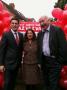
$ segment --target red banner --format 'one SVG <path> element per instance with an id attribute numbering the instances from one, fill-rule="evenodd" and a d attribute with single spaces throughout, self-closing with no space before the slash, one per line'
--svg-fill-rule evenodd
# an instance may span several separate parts
<path id="1" fill-rule="evenodd" d="M 36 22 L 20 22 L 19 31 L 21 32 L 25 32 L 27 29 L 32 28 L 35 32 L 39 32 L 41 30 L 40 23 Z"/>

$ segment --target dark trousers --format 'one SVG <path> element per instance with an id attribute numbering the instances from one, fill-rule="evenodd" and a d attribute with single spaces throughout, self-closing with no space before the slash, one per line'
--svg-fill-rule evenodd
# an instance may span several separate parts
<path id="1" fill-rule="evenodd" d="M 56 58 L 49 57 L 45 56 L 43 56 L 43 60 L 42 67 L 43 72 L 44 84 L 45 87 L 44 90 L 60 90 L 59 83 L 59 79 L 60 75 L 61 65 L 57 62 Z"/>
<path id="2" fill-rule="evenodd" d="M 18 71 L 16 68 L 16 70 L 12 70 L 6 69 L 4 73 L 4 85 L 3 90 L 14 90 L 16 82 L 16 79 Z"/>
<path id="3" fill-rule="evenodd" d="M 26 85 L 26 90 L 38 90 L 40 89 L 36 86 L 38 85 Z"/>

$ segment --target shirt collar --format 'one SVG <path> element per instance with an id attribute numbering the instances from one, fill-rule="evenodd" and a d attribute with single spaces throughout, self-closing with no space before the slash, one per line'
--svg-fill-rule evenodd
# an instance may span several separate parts
<path id="1" fill-rule="evenodd" d="M 50 30 L 50 24 L 47 29 L 49 32 Z"/>
<path id="2" fill-rule="evenodd" d="M 14 32 L 11 28 L 11 32 L 14 34 L 16 33 Z M 15 32 L 17 33 L 19 32 Z"/>
<path id="3" fill-rule="evenodd" d="M 50 31 L 50 25 L 49 25 L 46 30 L 49 31 Z M 44 32 L 44 29 L 42 29 L 42 32 Z"/>

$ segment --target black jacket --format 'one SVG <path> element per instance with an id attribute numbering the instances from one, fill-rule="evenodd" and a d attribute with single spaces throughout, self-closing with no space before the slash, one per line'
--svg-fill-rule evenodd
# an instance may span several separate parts
<path id="1" fill-rule="evenodd" d="M 12 32 L 10 31 L 5 33 L 4 32 L 0 45 L 0 65 L 4 65 L 6 68 L 10 69 L 14 69 L 20 65 L 22 58 L 23 44 L 23 36 L 20 32 L 19 35 L 19 44 L 17 45 L 16 41 Z"/>
<path id="2" fill-rule="evenodd" d="M 61 64 L 65 64 L 67 61 L 67 45 L 64 33 L 60 28 L 50 25 L 49 38 L 49 42 L 50 54 L 51 56 L 55 56 L 57 58 L 57 62 L 59 62 Z M 43 38 L 44 34 L 41 30 L 38 34 L 37 40 L 38 44 L 38 62 L 41 63 L 42 63 L 42 50 Z"/>

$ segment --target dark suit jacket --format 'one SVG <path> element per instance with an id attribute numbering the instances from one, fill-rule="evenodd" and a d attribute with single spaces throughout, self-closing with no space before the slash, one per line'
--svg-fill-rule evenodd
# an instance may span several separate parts
<path id="1" fill-rule="evenodd" d="M 64 63 L 67 59 L 67 54 L 66 56 L 67 52 L 67 46 L 65 36 L 63 32 L 60 28 L 50 25 L 49 38 L 49 42 L 50 54 L 51 56 L 55 56 L 56 57 L 58 62 L 61 64 L 61 63 L 64 64 Z M 42 31 L 41 30 L 38 34 L 37 40 L 38 42 L 38 57 L 39 63 L 42 63 L 42 47 L 44 32 Z"/>
<path id="2" fill-rule="evenodd" d="M 19 66 L 22 59 L 22 55 L 23 45 L 23 36 L 20 32 L 19 35 L 19 44 L 17 45 L 16 41 L 12 32 L 10 31 L 5 33 L 4 32 L 0 45 L 0 65 L 5 65 L 6 68 L 10 69 L 14 69 Z"/>

